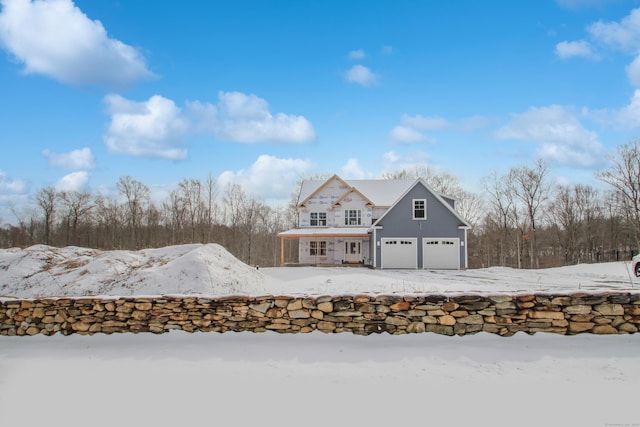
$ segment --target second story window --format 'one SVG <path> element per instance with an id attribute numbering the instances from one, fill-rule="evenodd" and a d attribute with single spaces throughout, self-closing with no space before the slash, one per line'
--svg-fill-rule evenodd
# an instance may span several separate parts
<path id="1" fill-rule="evenodd" d="M 345 213 L 345 225 L 361 225 L 361 211 L 359 210 L 346 210 Z"/>
<path id="2" fill-rule="evenodd" d="M 325 226 L 327 225 L 326 212 L 314 212 L 310 213 L 310 226 Z"/>
<path id="3" fill-rule="evenodd" d="M 426 210 L 426 199 L 413 199 L 413 219 L 416 220 L 425 220 L 427 219 Z"/>

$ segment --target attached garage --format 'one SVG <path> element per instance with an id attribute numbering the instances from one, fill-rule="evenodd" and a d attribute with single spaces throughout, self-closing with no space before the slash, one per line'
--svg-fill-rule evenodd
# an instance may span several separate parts
<path id="1" fill-rule="evenodd" d="M 381 238 L 381 268 L 386 269 L 417 269 L 418 253 L 418 238 Z"/>
<path id="2" fill-rule="evenodd" d="M 423 269 L 460 269 L 460 238 L 423 238 Z"/>

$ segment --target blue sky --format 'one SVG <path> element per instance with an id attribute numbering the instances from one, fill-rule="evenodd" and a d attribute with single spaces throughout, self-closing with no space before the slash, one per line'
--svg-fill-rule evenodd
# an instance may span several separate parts
<path id="1" fill-rule="evenodd" d="M 36 191 L 46 186 L 114 195 L 117 179 L 127 174 L 149 186 L 158 201 L 182 179 L 215 177 L 222 191 L 229 182 L 240 183 L 246 191 L 269 203 L 286 203 L 299 177 L 334 172 L 345 178 L 377 178 L 382 173 L 419 165 L 456 175 L 465 189 L 479 192 L 481 177 L 545 159 L 558 183 L 602 185 L 593 177 L 616 147 L 636 139 L 640 125 L 640 0 L 408 1 L 190 1 L 178 2 L 139 0 L 0 0 L 0 217 L 4 222 L 16 220 L 8 207 L 29 205 Z"/>

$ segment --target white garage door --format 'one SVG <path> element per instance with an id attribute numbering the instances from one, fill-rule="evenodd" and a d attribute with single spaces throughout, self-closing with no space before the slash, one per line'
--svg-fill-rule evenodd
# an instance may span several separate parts
<path id="1" fill-rule="evenodd" d="M 418 245 L 417 238 L 381 238 L 381 268 L 386 269 L 417 269 L 417 247 Z"/>
<path id="2" fill-rule="evenodd" d="M 460 269 L 460 245 L 459 238 L 423 238 L 423 269 Z"/>

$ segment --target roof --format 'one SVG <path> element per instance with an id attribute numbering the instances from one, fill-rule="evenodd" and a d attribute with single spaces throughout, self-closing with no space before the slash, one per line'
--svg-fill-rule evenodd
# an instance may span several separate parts
<path id="1" fill-rule="evenodd" d="M 294 229 L 278 233 L 278 237 L 285 238 L 312 237 L 367 237 L 370 227 L 325 227 L 319 228 L 310 227 L 304 228 Z"/>
<path id="2" fill-rule="evenodd" d="M 415 179 L 401 180 L 373 179 L 375 180 L 343 180 L 346 184 L 355 189 L 376 206 L 383 207 L 389 207 L 397 200 L 399 195 L 404 194 L 416 181 Z M 306 200 L 322 187 L 328 180 L 315 180 L 303 181 L 298 199 L 298 205 Z"/>

